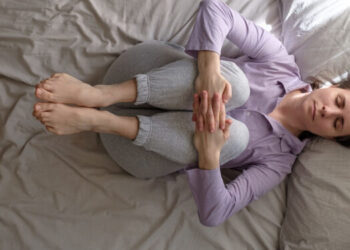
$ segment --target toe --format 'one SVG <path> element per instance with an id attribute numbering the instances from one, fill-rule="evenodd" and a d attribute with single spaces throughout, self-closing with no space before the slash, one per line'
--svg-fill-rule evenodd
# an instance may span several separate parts
<path id="1" fill-rule="evenodd" d="M 41 99 L 49 101 L 53 101 L 53 97 L 52 93 L 51 93 L 46 90 L 42 88 L 39 87 L 37 88 L 35 93 L 38 98 Z"/>
<path id="2" fill-rule="evenodd" d="M 57 104 L 53 103 L 40 103 L 40 107 L 41 106 L 43 111 L 50 111 L 54 109 Z"/>
<path id="3" fill-rule="evenodd" d="M 40 115 L 40 117 L 41 121 L 46 123 L 51 121 L 50 117 L 50 113 L 52 112 L 42 112 Z"/>
<path id="4" fill-rule="evenodd" d="M 33 110 L 32 115 L 36 117 L 37 119 L 38 117 L 40 113 L 40 111 L 39 113 L 37 109 L 38 107 L 38 103 L 37 103 L 33 106 Z"/>
<path id="5" fill-rule="evenodd" d="M 43 79 L 45 80 L 40 81 L 38 85 L 37 83 L 37 86 L 42 88 L 44 83 L 49 79 Z"/>
<path id="6" fill-rule="evenodd" d="M 41 110 L 41 104 L 40 103 L 36 103 L 34 106 L 34 111 L 37 115 L 39 113 L 37 112 Z"/>
<path id="7" fill-rule="evenodd" d="M 48 91 L 53 91 L 53 86 L 52 82 L 48 81 L 47 81 L 43 84 L 43 88 Z"/>
<path id="8" fill-rule="evenodd" d="M 50 116 L 50 112 L 42 112 L 41 115 L 42 118 L 49 118 Z"/>

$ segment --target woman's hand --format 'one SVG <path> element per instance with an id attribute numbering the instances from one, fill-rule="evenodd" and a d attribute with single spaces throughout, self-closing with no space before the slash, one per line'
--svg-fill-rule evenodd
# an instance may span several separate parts
<path id="1" fill-rule="evenodd" d="M 202 50 L 198 52 L 198 58 L 197 62 L 198 68 L 199 73 L 195 81 L 195 93 L 200 94 L 204 89 L 208 92 L 210 100 L 215 92 L 219 94 L 219 103 L 223 102 L 227 103 L 232 96 L 232 91 L 231 86 L 227 80 L 221 75 L 220 59 L 220 55 L 213 51 L 206 50 Z M 218 123 L 223 130 L 225 126 L 225 117 L 226 115 L 222 108 L 224 106 L 220 106 L 220 109 L 217 111 L 213 111 L 214 115 L 208 122 L 208 129 L 215 129 Z M 194 112 L 192 118 L 196 123 L 201 131 L 204 127 L 204 114 L 200 113 Z M 202 101 L 200 98 L 199 103 L 201 107 Z M 212 109 L 210 102 L 208 109 Z"/>
<path id="2" fill-rule="evenodd" d="M 227 81 L 220 73 L 216 72 L 207 72 L 203 73 L 200 73 L 197 77 L 195 81 L 195 87 L 196 93 L 202 93 L 203 90 L 206 90 L 208 94 L 210 99 L 213 98 L 214 93 L 218 93 L 219 97 L 218 99 L 219 103 L 227 103 L 232 96 L 232 92 L 231 85 Z M 209 109 L 213 111 L 213 115 L 208 121 L 208 131 L 214 130 L 219 123 L 220 130 L 225 128 L 225 120 L 226 114 L 224 109 L 225 105 L 220 105 L 220 108 L 217 110 L 212 109 L 212 104 L 209 102 L 208 110 Z M 204 129 L 204 116 L 203 109 L 200 109 L 200 112 L 194 112 L 193 115 L 192 120 L 197 122 L 200 132 Z M 201 97 L 199 100 L 199 105 L 201 106 L 203 102 Z"/>
<path id="3" fill-rule="evenodd" d="M 218 113 L 221 107 L 225 113 L 225 108 L 224 104 L 219 102 L 219 94 L 215 93 L 212 99 L 210 99 L 206 91 L 202 91 L 201 95 L 202 103 L 201 107 L 199 107 L 199 95 L 194 93 L 194 112 L 200 112 L 205 115 L 203 121 L 205 130 L 201 131 L 199 130 L 198 123 L 196 123 L 196 128 L 194 136 L 194 145 L 198 152 L 199 156 L 199 167 L 205 169 L 213 169 L 218 167 L 219 163 L 220 153 L 223 146 L 229 137 L 229 128 L 233 121 L 229 119 L 225 119 L 225 123 L 226 125 L 224 130 L 219 129 L 217 125 L 211 134 L 208 130 L 209 122 L 214 116 L 214 112 Z M 209 110 L 209 103 L 214 108 Z M 201 108 L 203 110 L 198 110 Z"/>

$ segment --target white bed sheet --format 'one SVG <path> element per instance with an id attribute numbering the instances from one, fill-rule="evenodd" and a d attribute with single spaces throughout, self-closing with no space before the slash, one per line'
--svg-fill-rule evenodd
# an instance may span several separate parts
<path id="1" fill-rule="evenodd" d="M 134 178 L 121 169 L 107 154 L 95 133 L 89 132 L 65 136 L 51 135 L 32 115 L 32 107 L 38 101 L 34 95 L 34 85 L 56 72 L 65 72 L 93 85 L 100 83 L 108 68 L 121 52 L 142 41 L 153 39 L 171 41 L 184 46 L 191 31 L 199 1 L 114 0 L 110 1 L 87 0 L 83 1 L 73 0 L 54 1 L 42 0 L 23 1 L 17 0 L 0 0 L 0 188 L 0 249 L 32 249 L 36 250 L 59 249 L 106 249 L 277 249 L 280 229 L 285 210 L 286 195 L 284 182 L 260 199 L 230 218 L 227 222 L 217 228 L 209 228 L 199 224 L 196 207 L 184 174 L 178 174 L 156 179 L 142 180 Z M 275 0 L 226 1 L 232 7 L 278 36 L 281 30 L 279 14 L 279 2 Z M 222 55 L 238 55 L 239 51 L 226 42 Z"/>

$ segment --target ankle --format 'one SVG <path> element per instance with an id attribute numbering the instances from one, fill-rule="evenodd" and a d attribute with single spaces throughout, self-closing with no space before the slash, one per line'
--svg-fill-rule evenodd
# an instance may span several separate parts
<path id="1" fill-rule="evenodd" d="M 115 134 L 133 140 L 136 138 L 138 131 L 139 127 L 139 123 L 137 117 L 122 116 L 118 116 L 111 113 L 107 111 L 98 111 L 99 113 L 95 118 L 93 122 L 92 131 L 95 132 Z"/>
<path id="2" fill-rule="evenodd" d="M 108 104 L 107 106 L 111 105 L 115 103 L 127 102 L 128 103 L 133 103 L 136 101 L 137 95 L 137 83 L 135 78 L 132 79 L 121 83 L 118 83 L 110 85 L 96 85 L 95 87 L 101 91 Z"/>
<path id="3" fill-rule="evenodd" d="M 100 100 L 100 104 L 99 107 L 106 107 L 115 103 L 119 101 L 117 100 L 115 95 L 112 95 L 112 91 L 110 89 L 110 85 L 106 85 L 100 84 L 99 85 L 95 85 L 94 88 L 98 91 L 99 91 Z"/>
<path id="4" fill-rule="evenodd" d="M 132 79 L 121 83 L 111 85 L 116 88 L 113 90 L 113 94 L 115 94 L 118 99 L 119 102 L 130 102 L 132 103 L 136 101 L 137 93 L 137 83 L 135 78 Z"/>

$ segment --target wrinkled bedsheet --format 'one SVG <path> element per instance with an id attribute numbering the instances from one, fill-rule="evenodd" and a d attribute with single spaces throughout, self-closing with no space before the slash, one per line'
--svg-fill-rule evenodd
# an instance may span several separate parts
<path id="1" fill-rule="evenodd" d="M 27 249 L 39 250 L 56 249 L 102 249 L 106 250 L 127 249 L 277 249 L 279 234 L 286 206 L 286 181 L 280 184 L 259 200 L 255 201 L 218 227 L 211 228 L 201 225 L 197 216 L 197 210 L 184 174 L 175 174 L 161 178 L 144 180 L 134 178 L 121 169 L 107 154 L 95 132 L 85 132 L 73 135 L 59 136 L 47 132 L 44 126 L 32 116 L 33 105 L 38 101 L 34 94 L 34 85 L 56 72 L 66 72 L 92 85 L 100 84 L 109 67 L 121 52 L 140 42 L 147 40 L 163 40 L 185 45 L 193 25 L 200 0 L 161 1 L 151 0 L 84 0 L 57 1 L 41 0 L 22 1 L 18 0 L 0 0 L 0 250 Z M 275 0 L 225 1 L 232 7 L 278 36 L 280 32 L 279 2 Z M 239 50 L 225 41 L 223 55 L 239 55 Z M 228 170 L 223 177 L 239 173 Z"/>

